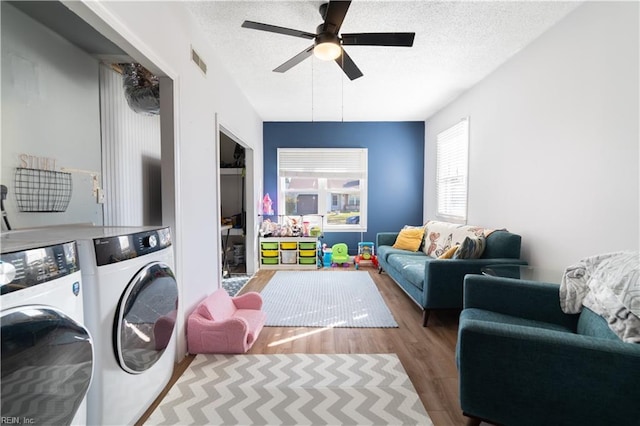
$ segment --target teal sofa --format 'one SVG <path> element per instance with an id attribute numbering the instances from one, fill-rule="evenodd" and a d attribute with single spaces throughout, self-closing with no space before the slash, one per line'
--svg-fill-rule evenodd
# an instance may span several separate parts
<path id="1" fill-rule="evenodd" d="M 466 274 L 480 274 L 482 267 L 493 264 L 526 264 L 526 261 L 520 260 L 521 236 L 501 230 L 493 232 L 487 236 L 484 251 L 479 259 L 440 259 L 429 257 L 421 249 L 415 252 L 393 248 L 395 242 L 399 232 L 381 232 L 376 235 L 376 252 L 379 265 L 379 273 L 386 272 L 414 302 L 423 309 L 423 326 L 427 325 L 430 311 L 434 309 L 462 309 L 463 303 L 463 279 Z"/>
<path id="2" fill-rule="evenodd" d="M 640 344 L 625 343 L 611 330 L 603 318 L 585 307 L 580 314 L 566 314 L 562 312 L 559 300 L 559 285 L 514 279 L 468 275 L 464 283 L 464 308 L 461 314 L 456 355 L 459 372 L 460 403 L 463 413 L 472 419 L 469 424 L 479 424 L 481 420 L 508 426 L 551 425 L 599 426 L 640 424 Z"/>

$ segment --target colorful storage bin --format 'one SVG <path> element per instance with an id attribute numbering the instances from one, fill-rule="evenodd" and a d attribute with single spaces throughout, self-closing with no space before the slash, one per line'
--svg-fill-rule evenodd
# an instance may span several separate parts
<path id="1" fill-rule="evenodd" d="M 261 248 L 264 250 L 277 250 L 278 248 L 278 242 L 262 242 L 261 244 Z"/>
<path id="2" fill-rule="evenodd" d="M 262 250 L 262 257 L 278 257 L 278 250 Z"/>
<path id="3" fill-rule="evenodd" d="M 297 248 L 297 243 L 295 242 L 281 242 L 280 245 L 280 249 L 285 250 L 296 250 Z"/>
<path id="4" fill-rule="evenodd" d="M 295 251 L 282 251 L 281 254 L 281 263 L 284 264 L 295 264 L 297 261 L 297 252 Z"/>
<path id="5" fill-rule="evenodd" d="M 299 264 L 315 264 L 317 259 L 309 257 L 305 258 L 301 257 L 299 259 Z"/>
<path id="6" fill-rule="evenodd" d="M 279 264 L 279 260 L 276 256 L 275 258 L 263 258 L 261 259 L 261 263 L 267 265 L 275 265 Z"/>
<path id="7" fill-rule="evenodd" d="M 303 257 L 315 257 L 316 255 L 316 251 L 314 250 L 300 250 L 300 256 Z"/>
<path id="8" fill-rule="evenodd" d="M 299 244 L 299 248 L 305 250 L 315 250 L 316 248 L 316 243 L 314 242 L 300 242 Z"/>

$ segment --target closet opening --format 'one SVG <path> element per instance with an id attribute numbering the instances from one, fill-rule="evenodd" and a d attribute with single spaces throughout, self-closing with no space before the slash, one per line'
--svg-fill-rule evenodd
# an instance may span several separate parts
<path id="1" fill-rule="evenodd" d="M 219 136 L 220 180 L 220 206 L 222 250 L 222 275 L 224 280 L 235 277 L 243 277 L 247 275 L 247 245 L 246 236 L 247 226 L 253 226 L 247 223 L 247 148 L 235 137 L 221 128 Z"/>

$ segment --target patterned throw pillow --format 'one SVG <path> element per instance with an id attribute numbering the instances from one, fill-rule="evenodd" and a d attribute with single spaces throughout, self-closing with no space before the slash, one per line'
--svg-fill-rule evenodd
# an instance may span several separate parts
<path id="1" fill-rule="evenodd" d="M 453 256 L 454 259 L 475 259 L 480 258 L 485 248 L 486 244 L 486 238 L 483 236 L 478 236 L 476 237 L 466 237 L 458 249 Z"/>
<path id="2" fill-rule="evenodd" d="M 398 249 L 406 250 L 416 252 L 420 247 L 424 234 L 424 228 L 407 228 L 401 230 L 398 235 L 396 240 L 392 247 Z"/>
<path id="3" fill-rule="evenodd" d="M 430 220 L 425 225 L 425 243 L 423 247 L 423 252 L 428 256 L 434 258 L 438 258 L 453 246 L 461 244 L 466 237 L 474 237 L 484 235 L 484 229 L 479 227 L 463 225 L 440 221 Z"/>
<path id="4" fill-rule="evenodd" d="M 440 238 L 440 232 L 432 231 L 427 228 L 425 235 L 425 242 L 423 246 L 423 251 L 426 255 L 435 258 L 439 256 L 436 253 L 438 246 L 438 242 Z"/>

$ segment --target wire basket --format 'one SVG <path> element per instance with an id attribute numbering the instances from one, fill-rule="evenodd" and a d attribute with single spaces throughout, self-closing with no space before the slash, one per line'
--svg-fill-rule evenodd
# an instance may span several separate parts
<path id="1" fill-rule="evenodd" d="M 72 181 L 70 173 L 47 170 L 24 168 L 17 168 L 15 175 L 15 194 L 18 207 L 21 212 L 62 212 L 66 211 L 72 195 Z"/>

